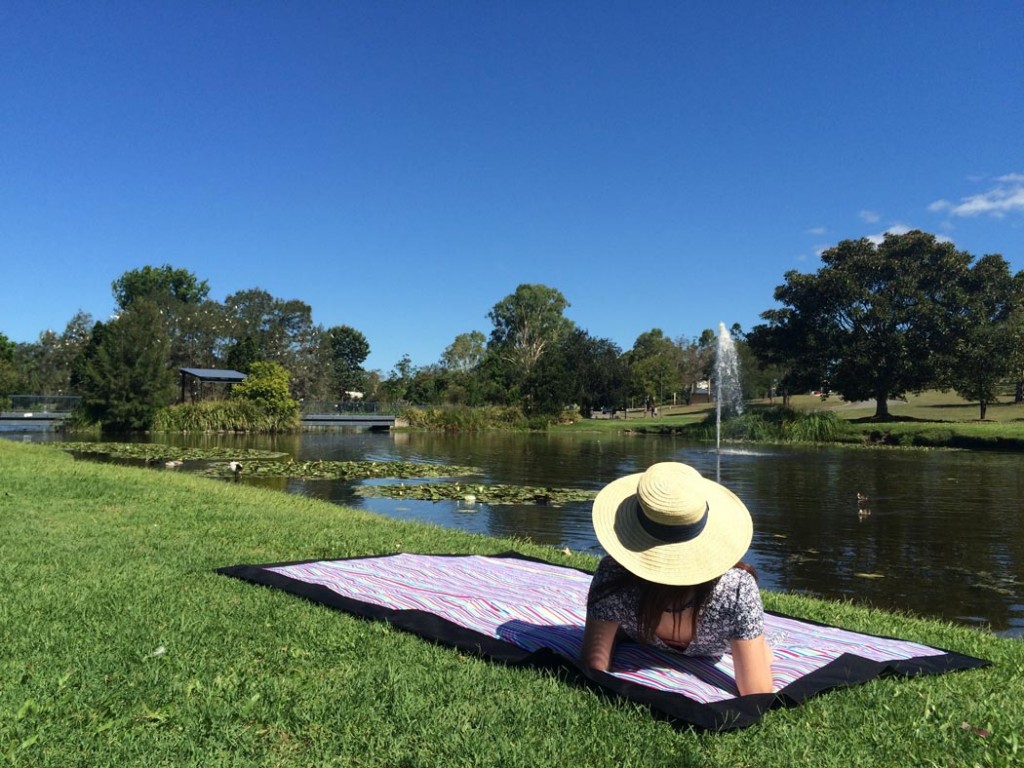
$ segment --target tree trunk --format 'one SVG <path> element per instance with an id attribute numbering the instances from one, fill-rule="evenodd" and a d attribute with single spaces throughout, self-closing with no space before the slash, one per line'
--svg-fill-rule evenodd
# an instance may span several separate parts
<path id="1" fill-rule="evenodd" d="M 984 420 L 986 418 L 987 406 L 987 401 L 981 400 L 979 404 L 980 408 L 980 420 Z"/>
<path id="2" fill-rule="evenodd" d="M 889 420 L 890 416 L 888 409 L 886 395 L 876 396 L 876 412 L 873 418 L 877 421 L 884 421 Z"/>
<path id="3" fill-rule="evenodd" d="M 1015 387 L 1015 396 L 1014 403 L 1019 404 L 1024 403 L 1024 380 L 1017 380 Z"/>

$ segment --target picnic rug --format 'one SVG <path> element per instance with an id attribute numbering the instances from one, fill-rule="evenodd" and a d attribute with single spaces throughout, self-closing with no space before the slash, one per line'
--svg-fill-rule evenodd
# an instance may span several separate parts
<path id="1" fill-rule="evenodd" d="M 819 693 L 889 675 L 914 676 L 989 666 L 988 661 L 909 641 L 854 632 L 774 612 L 765 612 L 765 632 L 773 647 L 775 694 L 737 695 L 731 656 L 695 658 L 624 641 L 617 645 L 611 672 L 590 671 L 579 661 L 591 573 L 508 552 L 491 556 L 406 554 L 259 565 L 236 565 L 218 569 L 219 573 L 285 591 L 366 619 L 385 620 L 398 628 L 442 644 L 504 663 L 567 670 L 600 691 L 646 705 L 653 714 L 681 727 L 687 725 L 706 730 L 726 730 L 751 726 L 771 707 L 794 706 Z"/>

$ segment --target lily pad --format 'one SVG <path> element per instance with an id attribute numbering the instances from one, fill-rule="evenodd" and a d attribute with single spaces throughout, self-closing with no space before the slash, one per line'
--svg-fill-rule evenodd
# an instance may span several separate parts
<path id="1" fill-rule="evenodd" d="M 567 488 L 545 488 L 502 484 L 488 485 L 457 483 L 423 483 L 415 484 L 364 485 L 355 490 L 361 496 L 436 501 L 462 501 L 469 504 L 478 503 L 492 505 L 535 504 L 556 506 L 567 503 L 591 501 L 596 495 L 595 491 Z"/>
<path id="2" fill-rule="evenodd" d="M 385 478 L 422 478 L 449 477 L 479 474 L 480 469 L 472 467 L 401 461 L 297 461 L 290 459 L 282 461 L 257 460 L 243 462 L 239 473 L 244 477 L 282 477 L 306 479 L 330 479 L 347 480 Z M 201 475 L 217 477 L 232 477 L 235 473 L 229 463 L 218 463 L 196 472 Z"/>
<path id="3" fill-rule="evenodd" d="M 219 447 L 185 448 L 157 443 L 89 442 L 66 442 L 54 444 L 61 449 L 77 455 L 87 455 L 104 456 L 116 459 L 129 459 L 152 463 L 166 462 L 170 460 L 183 461 L 208 460 L 244 460 L 259 459 L 266 460 L 284 457 L 286 453 L 254 449 Z"/>

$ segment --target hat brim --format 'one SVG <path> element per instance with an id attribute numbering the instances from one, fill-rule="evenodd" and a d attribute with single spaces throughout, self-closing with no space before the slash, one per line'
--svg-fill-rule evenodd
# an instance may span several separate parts
<path id="1" fill-rule="evenodd" d="M 649 581 L 670 585 L 695 585 L 717 578 L 739 562 L 750 546 L 753 534 L 752 519 L 745 505 L 733 492 L 716 482 L 700 477 L 701 489 L 706 495 L 708 510 L 707 522 L 699 535 L 689 541 L 666 543 L 644 530 L 639 521 L 637 490 L 642 472 L 617 479 L 603 488 L 595 499 L 593 507 L 593 524 L 597 538 L 608 554 L 629 571 Z"/>

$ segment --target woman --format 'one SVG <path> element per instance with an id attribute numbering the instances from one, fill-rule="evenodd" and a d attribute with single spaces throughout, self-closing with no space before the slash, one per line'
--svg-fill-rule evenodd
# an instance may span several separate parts
<path id="1" fill-rule="evenodd" d="M 593 519 L 596 536 L 608 554 L 600 563 L 589 589 L 582 658 L 589 667 L 604 671 L 610 667 L 616 640 L 621 637 L 694 656 L 714 656 L 731 652 L 739 694 L 772 693 L 771 651 L 763 633 L 763 608 L 753 569 L 740 561 L 752 539 L 752 520 L 743 502 L 725 487 L 704 478 L 689 465 L 673 462 L 653 464 L 646 472 L 617 479 L 601 490 L 594 502 Z"/>

